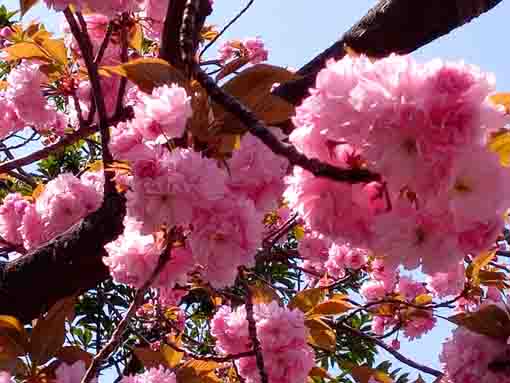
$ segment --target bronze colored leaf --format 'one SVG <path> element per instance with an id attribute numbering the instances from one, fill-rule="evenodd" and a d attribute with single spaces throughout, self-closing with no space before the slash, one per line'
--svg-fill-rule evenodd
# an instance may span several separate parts
<path id="1" fill-rule="evenodd" d="M 508 312 L 501 308 L 495 305 L 490 305 L 481 308 L 479 311 L 472 313 L 461 313 L 448 318 L 450 321 L 460 326 L 462 326 L 476 333 L 480 334 L 506 342 L 510 334 L 510 317 Z"/>
<path id="2" fill-rule="evenodd" d="M 418 377 L 413 383 L 426 383 L 421 376 L 420 374 Z"/>
<path id="3" fill-rule="evenodd" d="M 28 335 L 23 325 L 17 318 L 10 316 L 4 315 L 0 315 L 0 334 L 8 335 L 10 337 L 18 344 L 24 347 L 28 345 Z"/>
<path id="4" fill-rule="evenodd" d="M 335 351 L 336 347 L 336 333 L 331 327 L 321 320 L 317 318 L 314 318 L 305 320 L 305 326 L 307 326 L 309 330 L 308 342 L 313 345 L 317 346 L 319 348 L 324 349 L 330 351 Z"/>
<path id="5" fill-rule="evenodd" d="M 220 383 L 221 379 L 215 374 L 214 370 L 220 366 L 220 364 L 212 361 L 190 360 L 181 367 L 176 371 L 177 381 L 179 383 Z"/>
<path id="6" fill-rule="evenodd" d="M 318 377 L 323 379 L 327 378 L 328 379 L 332 379 L 332 378 L 325 369 L 322 368 L 317 366 L 315 366 L 310 370 L 309 375 L 311 377 Z"/>
<path id="7" fill-rule="evenodd" d="M 22 16 L 28 12 L 39 0 L 20 0 L 20 4 L 21 16 Z"/>
<path id="8" fill-rule="evenodd" d="M 249 288 L 252 295 L 252 299 L 254 304 L 267 304 L 275 301 L 280 303 L 281 301 L 280 297 L 279 297 L 274 288 L 271 287 L 264 283 L 261 283 L 256 285 L 250 285 Z"/>
<path id="9" fill-rule="evenodd" d="M 324 298 L 325 294 L 323 288 L 310 288 L 302 291 L 295 295 L 290 301 L 288 305 L 288 309 L 294 309 L 296 308 L 306 313 L 307 312 L 319 304 Z"/>
<path id="10" fill-rule="evenodd" d="M 238 70 L 250 62 L 250 57 L 242 56 L 231 61 L 224 66 L 216 76 L 216 80 L 217 82 Z"/>
<path id="11" fill-rule="evenodd" d="M 280 98 L 271 94 L 271 90 L 275 83 L 283 83 L 299 78 L 295 74 L 283 68 L 266 64 L 259 64 L 246 69 L 229 81 L 222 87 L 224 91 L 230 94 L 238 99 L 255 113 L 259 119 L 263 120 L 269 125 L 278 125 L 290 119 L 294 112 L 294 106 Z M 224 110 L 221 106 L 214 104 L 213 107 L 215 118 L 222 123 L 221 131 L 225 133 L 238 134 L 242 134 L 247 131 L 246 127 L 235 117 Z"/>
<path id="12" fill-rule="evenodd" d="M 3 49 L 7 54 L 6 60 L 11 61 L 19 60 L 24 59 L 35 59 L 40 60 L 46 62 L 52 62 L 51 57 L 39 47 L 36 43 L 32 42 L 20 42 Z"/>
<path id="13" fill-rule="evenodd" d="M 138 347 L 133 350 L 136 357 L 143 365 L 146 369 L 152 368 L 156 368 L 160 366 L 169 367 L 168 363 L 165 357 L 161 351 L 155 351 L 148 347 Z"/>
<path id="14" fill-rule="evenodd" d="M 500 164 L 505 167 L 510 167 L 510 132 L 500 132 L 502 133 L 497 133 L 492 136 L 489 141 L 488 146 L 490 150 L 498 155 L 500 160 Z"/>
<path id="15" fill-rule="evenodd" d="M 346 301 L 344 295 L 339 294 L 333 297 L 329 300 L 318 304 L 314 307 L 307 313 L 307 317 L 327 315 L 338 315 L 348 311 L 353 307 L 350 303 Z"/>
<path id="16" fill-rule="evenodd" d="M 74 297 L 69 297 L 59 301 L 50 309 L 45 317 L 38 320 L 37 321 L 31 335 L 30 346 L 30 354 L 32 362 L 36 365 L 42 365 L 52 358 L 61 348 L 65 340 L 65 319 L 74 317 Z"/>
<path id="17" fill-rule="evenodd" d="M 143 91 L 150 94 L 154 88 L 167 84 L 168 85 L 175 83 L 181 86 L 187 87 L 187 82 L 182 73 L 164 60 L 156 58 L 139 58 L 117 66 L 103 66 L 101 69 L 110 73 L 119 75 L 127 78 L 134 83 Z"/>
<path id="18" fill-rule="evenodd" d="M 88 369 L 94 357 L 89 353 L 77 346 L 65 346 L 60 349 L 55 355 L 56 358 L 66 363 L 67 364 L 71 365 L 78 361 L 83 361 Z"/>

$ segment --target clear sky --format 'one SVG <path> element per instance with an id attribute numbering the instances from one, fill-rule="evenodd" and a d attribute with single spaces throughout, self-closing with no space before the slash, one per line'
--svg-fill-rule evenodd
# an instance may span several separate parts
<path id="1" fill-rule="evenodd" d="M 242 38 L 252 36 L 262 37 L 270 51 L 269 63 L 298 68 L 326 48 L 361 17 L 376 2 L 367 0 L 344 1 L 324 0 L 317 0 L 313 2 L 301 0 L 256 0 L 251 9 L 225 34 L 225 38 Z M 510 11 L 510 1 L 503 1 L 495 9 L 448 35 L 415 52 L 414 56 L 420 60 L 429 60 L 437 57 L 454 60 L 464 60 L 496 75 L 498 91 L 510 91 L 510 55 L 508 41 L 508 27 Z M 401 351 L 411 358 L 433 367 L 440 368 L 438 358 L 441 342 L 449 333 L 450 326 L 442 324 L 425 337 L 410 344 L 403 344 Z M 208 21 L 221 27 L 244 6 L 245 1 L 215 0 L 214 12 Z M 60 31 L 59 18 L 40 5 L 24 17 L 28 20 L 36 17 L 45 22 L 51 30 Z M 18 0 L 2 0 L 1 3 L 12 9 L 18 8 Z"/>

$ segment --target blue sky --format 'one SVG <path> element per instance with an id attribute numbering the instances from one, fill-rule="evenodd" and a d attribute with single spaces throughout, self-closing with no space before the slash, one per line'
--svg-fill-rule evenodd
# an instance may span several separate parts
<path id="1" fill-rule="evenodd" d="M 314 2 L 294 0 L 256 0 L 252 7 L 239 22 L 230 29 L 224 38 L 242 38 L 252 36 L 262 37 L 270 51 L 269 63 L 298 68 L 331 44 L 366 12 L 369 8 L 375 4 L 374 0 L 339 1 L 327 0 Z M 439 57 L 444 59 L 461 60 L 480 66 L 483 70 L 492 72 L 496 75 L 498 91 L 510 91 L 510 67 L 508 63 L 510 57 L 507 34 L 510 11 L 510 1 L 502 3 L 491 12 L 480 17 L 469 24 L 413 53 L 416 58 L 423 61 Z M 410 344 L 403 344 L 401 351 L 410 357 L 424 364 L 439 368 L 438 356 L 441 342 L 449 333 L 450 327 L 444 323 L 426 336 Z M 245 2 L 226 0 L 216 0 L 213 14 L 208 21 L 221 27 L 244 6 Z M 49 13 L 43 6 L 39 5 L 25 16 L 27 20 L 37 17 L 55 31 L 60 31 L 58 16 Z M 11 10 L 18 7 L 18 0 L 2 0 Z"/>

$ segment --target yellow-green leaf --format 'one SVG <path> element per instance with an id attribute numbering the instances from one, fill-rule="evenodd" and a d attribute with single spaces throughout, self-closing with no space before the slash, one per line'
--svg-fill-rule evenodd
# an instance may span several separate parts
<path id="1" fill-rule="evenodd" d="M 495 305 L 488 305 L 473 313 L 460 313 L 449 318 L 450 321 L 460 326 L 462 326 L 476 333 L 491 337 L 506 342 L 510 335 L 510 316 L 507 311 Z"/>
<path id="2" fill-rule="evenodd" d="M 307 314 L 308 317 L 314 316 L 329 315 L 338 315 L 346 312 L 350 310 L 352 306 L 349 302 L 345 301 L 345 295 L 339 294 L 324 302 L 320 303 L 311 309 Z"/>
<path id="3" fill-rule="evenodd" d="M 60 64 L 66 65 L 68 60 L 67 55 L 67 50 L 64 43 L 64 39 L 42 39 L 40 42 L 40 46 L 48 53 L 50 57 Z"/>
<path id="4" fill-rule="evenodd" d="M 130 32 L 129 41 L 129 46 L 139 52 L 141 52 L 143 43 L 143 31 L 141 26 L 138 22 L 131 28 Z"/>
<path id="5" fill-rule="evenodd" d="M 302 311 L 306 313 L 318 304 L 324 299 L 325 294 L 324 289 L 320 288 L 310 288 L 302 291 L 295 295 L 290 301 L 288 305 L 289 309 L 293 309 L 297 308 Z"/>
<path id="6" fill-rule="evenodd" d="M 161 352 L 167 364 L 170 368 L 175 368 L 181 361 L 184 355 L 184 353 L 178 351 L 166 344 L 161 345 Z"/>
<path id="7" fill-rule="evenodd" d="M 429 294 L 422 294 L 418 296 L 414 300 L 416 304 L 421 305 L 426 305 L 431 303 L 432 301 L 432 296 Z"/>
<path id="8" fill-rule="evenodd" d="M 116 74 L 127 78 L 138 86 L 143 92 L 151 93 L 153 88 L 161 86 L 165 84 L 169 85 L 175 83 L 181 86 L 187 86 L 187 81 L 181 72 L 164 60 L 156 58 L 139 58 L 117 66 L 104 66 L 100 68 L 112 74 Z"/>
<path id="9" fill-rule="evenodd" d="M 22 16 L 40 0 L 20 0 L 20 4 L 21 16 Z"/>
<path id="10" fill-rule="evenodd" d="M 69 297 L 59 301 L 50 309 L 45 317 L 38 320 L 32 332 L 30 342 L 30 351 L 31 359 L 35 365 L 42 365 L 52 358 L 61 348 L 65 340 L 65 322 L 66 318 L 71 319 L 74 315 L 74 297 Z"/>
<path id="11" fill-rule="evenodd" d="M 481 270 L 486 266 L 494 259 L 496 255 L 496 251 L 491 251 L 489 252 L 484 252 L 475 257 L 469 266 L 467 270 L 467 275 L 471 278 L 472 282 L 475 286 L 479 285 L 480 281 L 479 276 Z"/>
<path id="12" fill-rule="evenodd" d="M 6 60 L 11 61 L 25 59 L 35 59 L 47 62 L 52 62 L 51 57 L 39 46 L 33 42 L 20 42 L 3 49 L 7 54 Z"/>
<path id="13" fill-rule="evenodd" d="M 489 97 L 489 99 L 492 103 L 496 105 L 500 105 L 504 106 L 507 113 L 510 113 L 510 93 L 498 93 Z"/>
<path id="14" fill-rule="evenodd" d="M 331 327 L 321 320 L 317 318 L 313 318 L 305 320 L 305 326 L 307 326 L 309 330 L 308 342 L 313 345 L 317 346 L 319 348 L 324 349 L 330 351 L 334 351 L 336 348 L 336 333 Z"/>
<path id="15" fill-rule="evenodd" d="M 492 152 L 497 153 L 499 157 L 501 165 L 506 167 L 510 166 L 510 132 L 504 132 L 496 134 L 490 139 L 488 144 L 489 148 Z"/>

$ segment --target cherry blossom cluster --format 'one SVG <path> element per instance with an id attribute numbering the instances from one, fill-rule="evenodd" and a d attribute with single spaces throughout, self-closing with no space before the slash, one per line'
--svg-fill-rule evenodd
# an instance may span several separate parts
<path id="1" fill-rule="evenodd" d="M 143 373 L 137 375 L 124 377 L 121 381 L 121 383 L 176 383 L 176 377 L 174 373 L 161 366 L 158 368 L 152 368 L 148 369 Z"/>
<path id="2" fill-rule="evenodd" d="M 510 353 L 510 346 L 504 342 L 490 337 L 474 333 L 463 327 L 459 327 L 453 331 L 452 337 L 444 343 L 440 359 L 444 367 L 447 377 L 453 383 L 506 383 L 510 382 L 510 377 L 507 372 L 506 368 L 498 368 L 498 361 L 502 364 L 506 364 Z"/>
<path id="3" fill-rule="evenodd" d="M 187 236 L 183 247 L 173 249 L 170 262 L 154 284 L 162 288 L 163 295 L 168 294 L 168 288 L 186 282 L 186 275 L 193 270 L 199 270 L 203 278 L 214 286 L 219 287 L 233 283 L 239 266 L 249 266 L 254 264 L 254 256 L 262 241 L 264 213 L 275 208 L 285 186 L 283 180 L 288 167 L 286 160 L 277 157 L 252 136 L 245 136 L 241 141 L 241 149 L 234 152 L 227 169 L 222 169 L 216 161 L 190 149 L 169 149 L 166 143 L 170 140 L 184 135 L 187 121 L 191 116 L 190 100 L 184 89 L 174 85 L 164 85 L 147 94 L 133 89 L 129 97 L 135 112 L 134 119 L 113 127 L 110 149 L 116 159 L 130 161 L 133 175 L 128 179 L 126 228 L 124 234 L 106 247 L 109 257 L 105 259 L 116 281 L 139 287 L 146 281 L 155 268 L 162 250 L 152 235 L 163 227 L 181 227 Z"/>
<path id="4" fill-rule="evenodd" d="M 257 64 L 267 60 L 268 58 L 268 51 L 265 47 L 264 43 L 260 37 L 256 37 L 252 38 L 247 38 L 241 41 L 237 40 L 230 40 L 223 43 L 218 50 L 220 56 L 220 60 L 225 62 L 237 57 L 246 57 L 250 63 Z"/>
<path id="5" fill-rule="evenodd" d="M 43 95 L 42 86 L 47 80 L 44 75 L 39 69 L 39 64 L 23 61 L 12 69 L 7 76 L 7 86 L 6 90 L 0 92 L 0 138 L 4 138 L 11 134 L 21 130 L 28 126 L 32 127 L 38 131 L 44 133 L 50 132 L 59 135 L 63 135 L 67 124 L 67 118 L 65 114 L 57 110 Z"/>
<path id="6" fill-rule="evenodd" d="M 46 184 L 41 194 L 32 202 L 17 193 L 13 193 L 6 196 L 0 208 L 0 236 L 9 244 L 31 250 L 63 233 L 81 219 L 99 208 L 102 202 L 102 177 L 88 173 L 84 174 L 81 179 L 65 172 Z"/>
<path id="7" fill-rule="evenodd" d="M 338 166 L 352 168 L 368 167 L 382 175 L 382 182 L 363 185 L 350 185 L 315 177 L 299 167 L 288 180 L 289 186 L 285 193 L 291 207 L 299 212 L 311 229 L 338 243 L 348 242 L 355 247 L 366 248 L 386 257 L 385 263 L 392 268 L 401 265 L 408 269 L 414 269 L 421 265 L 424 272 L 431 275 L 453 269 L 468 254 L 476 254 L 490 246 L 503 227 L 503 214 L 509 203 L 510 174 L 499 164 L 498 156 L 486 148 L 491 133 L 504 129 L 509 120 L 504 111 L 489 102 L 488 97 L 494 90 L 494 78 L 474 67 L 461 63 L 442 62 L 438 60 L 419 65 L 409 57 L 393 55 L 374 62 L 365 57 L 347 57 L 339 61 L 330 61 L 317 77 L 316 87 L 310 91 L 310 95 L 297 109 L 290 141 L 307 155 Z"/>
<path id="8" fill-rule="evenodd" d="M 256 323 L 257 335 L 260 341 L 265 368 L 270 383 L 301 383 L 306 381 L 309 372 L 314 365 L 314 353 L 306 341 L 308 331 L 304 324 L 304 314 L 298 310 L 291 310 L 279 306 L 275 301 L 271 303 L 254 305 L 254 318 Z M 230 307 L 222 306 L 211 321 L 211 333 L 217 340 L 217 349 L 221 352 L 227 354 L 236 354 L 249 351 L 251 347 L 245 306 L 242 306 L 233 311 Z M 241 376 L 249 383 L 260 382 L 260 376 L 255 357 L 243 357 L 236 362 Z"/>

